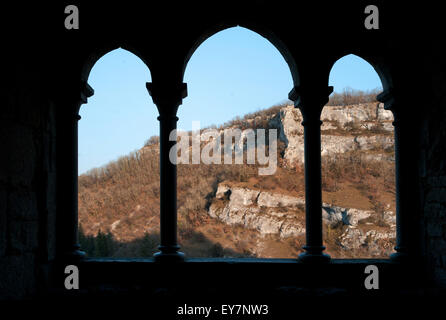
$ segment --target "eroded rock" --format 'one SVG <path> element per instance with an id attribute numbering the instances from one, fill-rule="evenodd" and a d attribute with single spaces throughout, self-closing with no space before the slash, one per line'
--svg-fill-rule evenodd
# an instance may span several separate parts
<path id="1" fill-rule="evenodd" d="M 210 216 L 230 225 L 240 225 L 244 227 L 257 230 L 261 235 L 276 234 L 283 238 L 305 234 L 305 226 L 304 199 L 283 194 L 237 187 L 233 187 L 226 183 L 220 183 L 217 188 L 216 197 L 219 201 L 211 204 L 209 210 Z M 374 230 L 363 231 L 363 227 L 370 227 L 371 222 L 366 220 L 376 215 L 373 211 L 335 206 L 323 203 L 322 210 L 323 224 L 332 229 L 346 227 L 340 238 L 341 247 L 346 248 L 358 249 L 372 241 L 384 240 L 390 243 L 395 233 L 395 214 L 390 211 L 385 211 L 382 218 L 383 222 L 388 224 L 388 228 L 382 228 L 378 231 Z"/>

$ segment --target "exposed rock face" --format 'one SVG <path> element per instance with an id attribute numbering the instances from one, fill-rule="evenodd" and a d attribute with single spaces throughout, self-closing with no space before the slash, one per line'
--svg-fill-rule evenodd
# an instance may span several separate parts
<path id="1" fill-rule="evenodd" d="M 378 121 L 393 121 L 393 116 L 392 112 L 384 109 L 383 103 L 369 103 L 367 104 L 361 104 L 349 106 L 326 106 L 323 110 L 321 116 L 321 121 L 335 121 L 339 123 L 344 128 L 348 122 L 355 122 L 357 123 L 362 122 L 364 123 Z"/>
<path id="2" fill-rule="evenodd" d="M 384 254 L 388 255 L 392 252 L 394 244 L 395 232 L 393 228 L 392 231 L 365 230 L 352 226 L 348 226 L 344 232 L 339 238 L 339 242 L 343 249 L 351 250 L 352 249 L 362 249 L 367 250 L 370 256 L 380 256 Z"/>
<path id="3" fill-rule="evenodd" d="M 230 200 L 231 204 L 235 206 L 249 206 L 255 203 L 257 198 L 259 194 L 259 191 L 247 189 L 248 188 L 233 188 L 232 190 L 231 188 Z"/>
<path id="4" fill-rule="evenodd" d="M 273 208 L 280 207 L 290 207 L 292 208 L 303 207 L 305 203 L 303 199 L 284 195 L 275 194 L 267 192 L 260 192 L 257 202 L 257 205 L 261 207 Z"/>
<path id="5" fill-rule="evenodd" d="M 321 152 L 322 156 L 327 156 L 357 150 L 366 151 L 376 149 L 384 149 L 393 148 L 394 142 L 392 133 L 393 129 L 392 121 L 394 116 L 390 111 L 385 110 L 382 103 L 373 103 L 353 106 L 338 107 L 326 106 L 323 110 L 321 116 L 323 123 L 321 127 Z M 303 163 L 304 159 L 304 148 L 302 118 L 300 110 L 291 105 L 281 109 L 279 113 L 268 122 L 270 126 L 278 129 L 278 138 L 286 144 L 286 148 L 284 157 L 291 166 L 296 163 Z M 350 134 L 353 128 L 364 133 L 364 135 L 358 135 Z M 379 160 L 383 159 L 383 155 L 377 154 L 368 158 Z"/>
<path id="6" fill-rule="evenodd" d="M 209 215 L 231 225 L 243 225 L 244 227 L 257 230 L 261 235 L 272 234 L 277 234 L 283 238 L 291 236 L 303 235 L 305 231 L 304 225 L 302 223 L 302 212 L 300 207 L 303 203 L 303 200 L 298 198 L 243 188 L 234 187 L 224 184 L 219 184 L 216 194 L 216 199 L 219 200 L 212 203 L 209 209 Z"/>
<path id="7" fill-rule="evenodd" d="M 340 223 L 349 226 L 356 227 L 361 220 L 367 219 L 375 215 L 374 211 L 367 210 L 363 210 L 352 208 L 345 208 L 337 206 L 331 206 L 328 204 L 323 203 L 322 208 L 322 216 L 324 223 L 331 227 L 336 227 Z M 395 214 L 391 211 L 385 211 L 382 218 L 383 222 L 389 225 L 390 228 L 394 228 L 396 225 L 396 220 Z"/>
<path id="8" fill-rule="evenodd" d="M 380 154 L 374 152 L 362 155 L 366 160 L 393 160 L 393 155 L 383 154 L 382 150 L 392 149 L 394 145 L 393 128 L 393 115 L 391 111 L 385 110 L 382 103 L 369 103 L 349 106 L 326 106 L 323 110 L 321 116 L 322 123 L 321 130 L 321 156 L 332 156 L 338 154 L 342 154 L 352 151 L 368 151 L 381 150 Z M 244 120 L 248 124 L 255 127 L 258 122 L 267 121 L 268 127 L 277 129 L 278 139 L 284 142 L 286 146 L 283 158 L 288 166 L 293 167 L 304 162 L 304 140 L 302 123 L 303 119 L 300 110 L 292 106 L 285 106 L 275 116 L 259 117 Z M 222 129 L 214 129 L 214 133 L 205 140 L 209 147 L 219 152 L 227 151 L 231 152 L 248 151 L 247 140 L 251 141 L 255 147 L 256 135 L 253 129 L 241 130 L 236 124 Z M 141 154 L 149 153 L 159 153 L 159 145 L 148 145 L 139 150 Z M 203 147 L 203 141 L 197 131 L 190 134 L 196 145 Z M 225 135 L 235 137 L 228 139 L 231 143 L 225 142 Z"/>
<path id="9" fill-rule="evenodd" d="M 209 215 L 230 225 L 241 225 L 248 228 L 257 230 L 261 235 L 276 234 L 283 238 L 295 236 L 301 236 L 305 234 L 305 228 L 304 199 L 281 194 L 231 186 L 225 182 L 218 185 L 215 199 L 209 207 Z M 381 220 L 384 225 L 375 230 L 372 222 L 368 222 L 372 217 L 375 222 L 377 213 L 372 211 L 334 206 L 324 203 L 322 209 L 323 224 L 332 229 L 342 228 L 342 232 L 337 241 L 344 250 L 361 249 L 367 250 L 370 256 L 379 256 L 385 254 L 390 254 L 393 248 L 393 241 L 395 237 L 395 214 L 390 211 L 385 211 Z"/>

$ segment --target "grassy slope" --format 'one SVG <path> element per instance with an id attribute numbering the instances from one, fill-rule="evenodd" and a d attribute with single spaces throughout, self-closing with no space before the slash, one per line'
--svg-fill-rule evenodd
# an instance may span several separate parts
<path id="1" fill-rule="evenodd" d="M 144 152 L 133 153 L 109 164 L 79 177 L 79 219 L 82 230 L 81 239 L 82 246 L 90 255 L 103 256 L 148 256 L 155 252 L 159 241 L 159 166 L 158 145 L 155 143 L 144 148 Z M 274 257 L 295 257 L 300 251 L 305 239 L 291 239 L 281 240 L 274 236 L 261 238 L 256 231 L 238 227 L 232 227 L 210 218 L 207 213 L 207 208 L 214 195 L 218 182 L 229 181 L 237 185 L 303 197 L 304 193 L 303 169 L 299 167 L 291 170 L 280 166 L 274 176 L 258 176 L 256 165 L 202 165 L 178 165 L 178 190 L 179 240 L 182 246 L 182 250 L 190 256 L 251 256 Z M 335 159 L 323 159 L 323 202 L 341 206 L 382 211 L 388 203 L 394 211 L 394 197 L 393 164 L 389 162 L 365 162 L 359 160 L 359 154 L 352 153 L 340 156 Z M 263 121 L 256 121 L 256 127 L 267 127 L 269 117 L 277 112 L 281 106 L 277 106 L 233 121 L 224 125 L 244 128 L 253 126 L 244 120 L 260 116 Z M 327 251 L 335 256 L 342 256 L 336 243 L 336 237 L 341 230 L 324 230 L 327 244 Z M 362 252 L 350 252 L 351 256 L 361 256 Z"/>

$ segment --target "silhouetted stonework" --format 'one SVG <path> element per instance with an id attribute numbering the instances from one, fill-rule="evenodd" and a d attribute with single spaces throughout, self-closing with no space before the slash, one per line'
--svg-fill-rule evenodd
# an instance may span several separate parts
<path id="1" fill-rule="evenodd" d="M 431 16 L 442 12 L 436 8 L 417 8 L 417 28 L 407 28 L 407 17 L 412 15 L 400 7 L 381 6 L 380 30 L 364 30 L 364 4 L 315 6 L 301 4 L 259 1 L 245 4 L 225 0 L 220 3 L 220 10 L 204 11 L 200 2 L 162 5 L 142 4 L 136 6 L 123 3 L 119 7 L 84 4 L 80 5 L 81 22 L 79 30 L 64 30 L 64 5 L 53 6 L 41 4 L 12 8 L 1 22 L 2 38 L 7 56 L 2 78 L 7 80 L 7 86 L 2 88 L 0 120 L 0 298 L 17 298 L 43 296 L 62 285 L 60 279 L 63 275 L 58 266 L 77 261 L 83 266 L 92 287 L 109 274 L 119 289 L 132 282 L 128 277 L 139 269 L 145 278 L 151 271 L 152 260 L 143 268 L 135 263 L 136 271 L 108 265 L 102 262 L 73 260 L 80 257 L 77 250 L 73 222 L 76 218 L 75 140 L 77 109 L 91 94 L 86 82 L 93 64 L 108 51 L 122 47 L 138 55 L 150 67 L 153 83 L 148 86 L 154 100 L 165 119 L 173 115 L 185 94 L 182 78 L 186 63 L 196 48 L 209 36 L 228 27 L 240 25 L 262 34 L 278 48 L 289 64 L 296 90 L 301 96 L 312 97 L 311 103 L 317 104 L 326 98 L 328 74 L 336 60 L 349 53 L 357 54 L 373 64 L 384 81 L 384 89 L 392 95 L 408 127 L 402 129 L 401 166 L 405 181 L 401 201 L 404 212 L 411 217 L 403 223 L 410 236 L 401 250 L 421 265 L 419 286 L 446 287 L 446 71 L 444 49 L 425 35 L 430 32 L 433 39 L 440 39 L 442 20 Z M 297 265 L 261 265 L 257 272 L 289 272 L 289 280 L 297 270 L 308 273 L 299 285 L 308 287 L 312 278 L 321 287 L 338 286 L 325 275 L 348 279 L 343 283 L 363 283 L 362 278 L 349 280 L 355 272 L 362 277 L 362 265 L 335 262 L 327 265 L 329 271 L 323 276 L 325 267 L 308 268 Z M 212 262 L 194 284 L 209 289 L 208 278 L 225 273 L 229 265 Z M 233 264 L 231 272 L 237 267 L 247 274 L 257 267 Z M 154 267 L 153 272 L 161 272 L 168 283 L 172 284 L 166 270 Z M 385 276 L 388 286 L 398 289 L 399 283 Z M 285 279 L 278 279 L 271 287 L 286 286 Z M 194 263 L 185 262 L 187 270 L 195 271 Z M 98 263 L 101 267 L 101 277 L 95 279 Z M 388 266 L 385 262 L 383 268 L 398 268 L 398 264 Z M 231 288 L 244 285 L 243 278 Z M 155 17 L 166 17 L 163 21 L 151 20 Z"/>
<path id="2" fill-rule="evenodd" d="M 8 96 L 2 107 L 0 133 L 0 143 L 2 147 L 2 155 L 0 161 L 0 266 L 2 276 L 0 278 L 0 292 L 5 296 L 17 297 L 35 293 L 38 285 L 38 278 L 44 276 L 47 261 L 54 259 L 55 249 L 55 154 L 54 107 L 52 103 L 44 100 L 37 75 L 30 73 L 30 69 L 24 64 L 16 65 L 14 77 L 10 78 L 7 89 Z M 27 82 L 37 84 L 30 87 Z"/>
<path id="3" fill-rule="evenodd" d="M 433 73 L 434 89 L 432 93 L 433 105 L 434 105 L 431 117 L 427 119 L 424 134 L 425 148 L 424 161 L 425 167 L 422 172 L 425 176 L 423 185 L 424 191 L 424 211 L 425 217 L 426 251 L 428 255 L 429 262 L 434 269 L 433 271 L 436 276 L 436 280 L 444 286 L 446 283 L 446 141 L 446 96 L 444 88 L 446 87 L 446 66 L 443 60 L 440 64 L 443 72 Z"/>

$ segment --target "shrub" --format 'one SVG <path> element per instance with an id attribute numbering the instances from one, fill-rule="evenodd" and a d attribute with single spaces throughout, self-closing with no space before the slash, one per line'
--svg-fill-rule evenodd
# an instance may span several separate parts
<path id="1" fill-rule="evenodd" d="M 94 239 L 94 256 L 99 257 L 107 257 L 112 256 L 114 249 L 114 241 L 113 236 L 110 232 L 104 233 L 102 233 L 100 229 L 97 235 Z"/>
<path id="2" fill-rule="evenodd" d="M 158 249 L 158 243 L 159 241 L 155 235 L 151 235 L 146 232 L 144 236 L 140 241 L 140 243 L 138 247 L 139 255 L 140 256 L 145 257 L 149 257 L 153 255 Z"/>
<path id="3" fill-rule="evenodd" d="M 333 106 L 342 106 L 358 104 L 362 103 L 366 103 L 377 102 L 376 96 L 382 91 L 378 88 L 368 91 L 357 90 L 350 88 L 346 88 L 340 93 L 334 93 L 330 96 L 329 101 L 326 105 Z"/>
<path id="4" fill-rule="evenodd" d="M 154 135 L 156 136 L 152 136 L 145 142 L 144 146 L 148 146 L 152 145 L 159 144 L 159 136 Z"/>
<path id="5" fill-rule="evenodd" d="M 224 255 L 224 249 L 220 243 L 216 243 L 210 248 L 209 253 L 210 257 L 223 257 Z"/>

